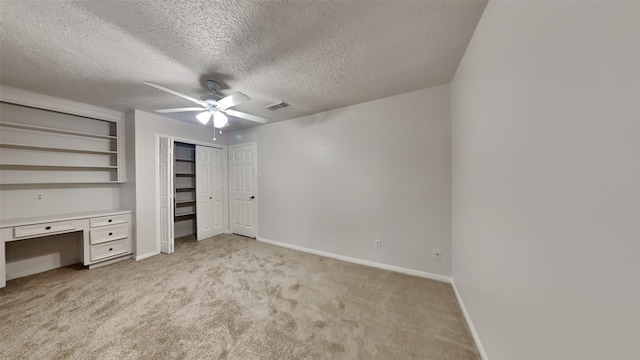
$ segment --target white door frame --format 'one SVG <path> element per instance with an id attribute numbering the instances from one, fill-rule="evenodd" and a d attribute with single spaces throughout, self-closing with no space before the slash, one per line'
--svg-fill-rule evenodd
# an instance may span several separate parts
<path id="1" fill-rule="evenodd" d="M 226 156 L 227 160 L 226 169 L 227 167 L 227 182 L 230 184 L 231 171 L 229 171 L 230 161 L 229 157 L 231 154 L 231 149 L 236 147 L 240 147 L 250 145 L 255 145 L 255 161 L 253 166 L 255 186 L 254 185 L 255 192 L 255 196 L 253 209 L 253 213 L 255 224 L 255 230 L 256 240 L 259 236 L 259 221 L 258 217 L 259 211 L 258 212 L 259 204 L 259 194 L 258 187 L 259 183 L 258 166 L 258 149 L 257 142 L 248 142 L 246 143 L 236 144 L 228 146 L 228 151 Z M 229 216 L 228 217 L 228 226 L 229 230 L 228 233 L 232 233 L 231 216 L 230 217 L 231 207 L 231 184 L 227 188 L 227 208 L 226 212 Z"/>
<path id="2" fill-rule="evenodd" d="M 224 213 L 223 215 L 224 233 L 230 233 L 229 207 L 228 166 L 228 146 L 219 144 L 214 144 L 186 138 L 182 138 L 164 134 L 156 133 L 155 138 L 155 193 L 156 202 L 155 200 L 156 223 L 157 234 L 161 231 L 160 226 L 160 188 L 159 179 L 160 167 L 159 146 L 160 138 L 163 137 L 167 138 L 174 143 L 177 141 L 190 144 L 199 145 L 222 149 L 223 151 L 223 163 L 222 168 L 223 172 L 222 176 L 223 182 L 223 200 L 226 204 L 223 208 Z M 156 236 L 156 249 L 155 253 L 158 254 L 161 252 L 160 236 Z M 174 232 L 172 225 L 170 231 Z M 170 177 L 174 177 L 172 173 Z"/>

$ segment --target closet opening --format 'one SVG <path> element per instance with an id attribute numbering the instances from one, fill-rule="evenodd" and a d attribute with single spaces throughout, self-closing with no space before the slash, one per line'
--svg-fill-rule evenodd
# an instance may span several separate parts
<path id="1" fill-rule="evenodd" d="M 162 253 L 170 254 L 174 252 L 176 239 L 181 242 L 199 241 L 224 233 L 227 229 L 227 215 L 225 210 L 227 198 L 226 192 L 225 169 L 226 147 L 221 148 L 191 143 L 185 139 L 180 140 L 159 136 L 158 141 L 159 158 L 158 217 L 160 229 L 159 236 L 160 249 Z"/>
<path id="2" fill-rule="evenodd" d="M 186 241 L 191 240 L 196 241 L 197 229 L 196 204 L 196 162 L 195 145 L 176 141 L 174 145 L 173 169 L 174 183 L 174 238 Z"/>

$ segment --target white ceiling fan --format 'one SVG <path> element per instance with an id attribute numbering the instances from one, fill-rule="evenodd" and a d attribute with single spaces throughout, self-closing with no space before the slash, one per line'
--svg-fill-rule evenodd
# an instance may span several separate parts
<path id="1" fill-rule="evenodd" d="M 188 100 L 200 106 L 199 107 L 164 109 L 156 110 L 156 112 L 163 113 L 190 112 L 201 112 L 195 116 L 202 124 L 207 124 L 213 116 L 214 128 L 222 128 L 228 124 L 228 119 L 225 114 L 235 117 L 257 122 L 263 124 L 268 122 L 268 120 L 260 117 L 230 109 L 233 107 L 251 100 L 248 96 L 240 92 L 237 92 L 226 97 L 220 98 L 216 95 L 216 91 L 220 88 L 220 83 L 209 79 L 206 84 L 213 94 L 202 96 L 200 100 L 163 86 L 149 81 L 144 81 L 145 84 Z"/>

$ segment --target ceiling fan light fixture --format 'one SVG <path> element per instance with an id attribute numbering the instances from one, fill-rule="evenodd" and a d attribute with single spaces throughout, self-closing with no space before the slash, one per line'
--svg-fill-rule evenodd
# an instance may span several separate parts
<path id="1" fill-rule="evenodd" d="M 226 115 L 219 112 L 227 113 L 235 118 L 243 119 L 264 124 L 269 121 L 261 117 L 230 109 L 240 104 L 250 101 L 249 97 L 243 93 L 237 92 L 219 99 L 215 91 L 220 88 L 219 83 L 210 80 L 206 82 L 212 94 L 204 97 L 200 100 L 163 86 L 149 81 L 144 81 L 144 84 L 179 97 L 192 102 L 201 107 L 193 107 L 155 110 L 158 112 L 163 113 L 190 112 L 200 112 L 196 117 L 203 125 L 206 125 L 213 115 L 215 123 L 215 127 L 220 128 L 228 125 L 228 119 Z"/>
<path id="2" fill-rule="evenodd" d="M 197 120 L 203 124 L 204 125 L 206 125 L 209 121 L 211 117 L 211 113 L 209 111 L 205 111 L 196 115 Z"/>
<path id="3" fill-rule="evenodd" d="M 221 128 L 227 125 L 228 123 L 228 117 L 223 113 L 219 111 L 215 113 L 213 117 L 214 125 L 215 128 Z"/>

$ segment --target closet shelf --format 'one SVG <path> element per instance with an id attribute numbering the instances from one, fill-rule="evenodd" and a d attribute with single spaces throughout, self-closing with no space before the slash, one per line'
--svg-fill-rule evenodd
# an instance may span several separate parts
<path id="1" fill-rule="evenodd" d="M 179 220 L 187 219 L 196 217 L 195 216 L 195 212 L 191 213 L 179 214 L 176 214 L 174 217 L 174 219 Z"/>
<path id="2" fill-rule="evenodd" d="M 195 163 L 195 159 L 181 158 L 175 158 L 175 161 L 182 162 L 188 162 Z"/>
<path id="3" fill-rule="evenodd" d="M 84 149 L 78 149 L 57 147 L 45 146 L 30 145 L 9 143 L 0 143 L 0 148 L 8 148 L 30 150 L 53 151 L 58 152 L 81 153 L 92 154 L 96 154 L 117 155 L 117 151 L 107 151 Z"/>
<path id="4" fill-rule="evenodd" d="M 176 187 L 175 190 L 177 192 L 184 192 L 195 191 L 195 187 Z"/>
<path id="5" fill-rule="evenodd" d="M 192 177 L 196 175 L 193 173 L 176 173 L 175 176 L 178 177 Z"/>
<path id="6" fill-rule="evenodd" d="M 175 200 L 176 206 L 185 206 L 194 204 L 197 202 L 194 200 Z"/>
<path id="7" fill-rule="evenodd" d="M 0 122 L 0 126 L 31 130 L 40 131 L 48 133 L 54 133 L 72 135 L 84 137 L 90 137 L 104 139 L 117 139 L 117 136 L 105 135 L 68 130 L 38 126 L 23 124 L 7 122 Z"/>

